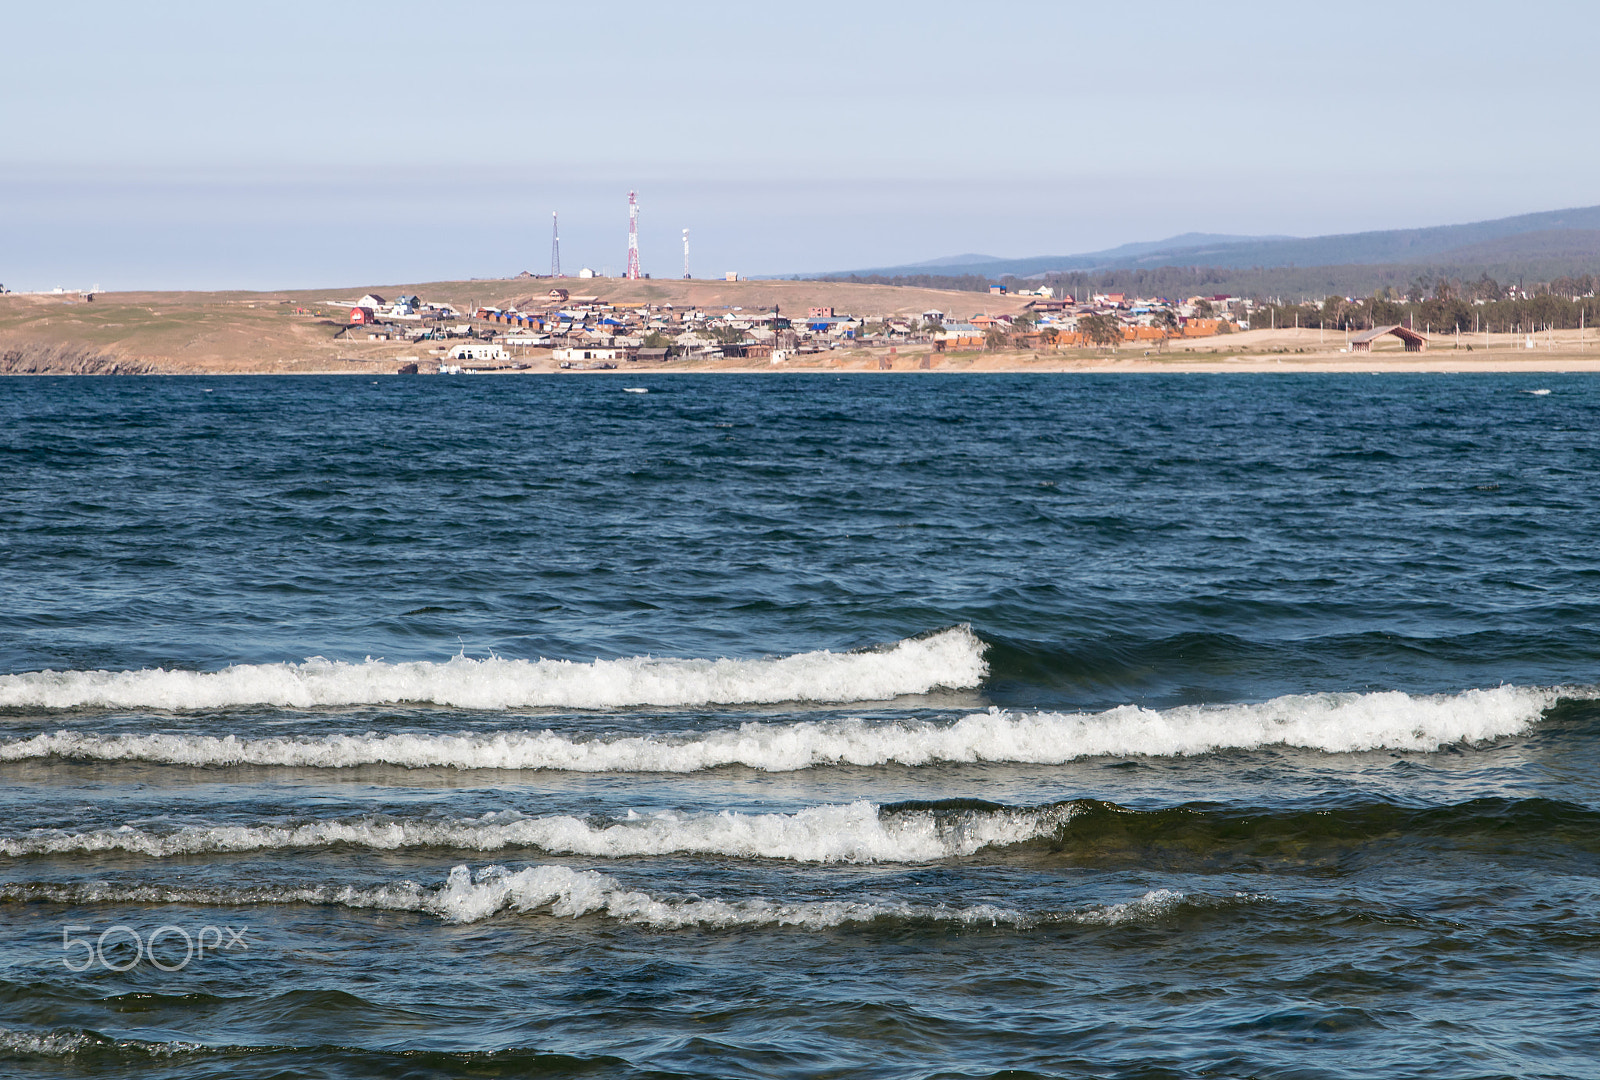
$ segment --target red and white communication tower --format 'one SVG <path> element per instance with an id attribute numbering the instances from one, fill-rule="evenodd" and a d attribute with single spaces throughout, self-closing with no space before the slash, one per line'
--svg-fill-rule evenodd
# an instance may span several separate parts
<path id="1" fill-rule="evenodd" d="M 638 207 L 634 191 L 629 192 L 629 224 L 627 269 L 625 275 L 626 279 L 638 279 L 642 277 L 639 258 L 637 229 L 638 217 Z"/>

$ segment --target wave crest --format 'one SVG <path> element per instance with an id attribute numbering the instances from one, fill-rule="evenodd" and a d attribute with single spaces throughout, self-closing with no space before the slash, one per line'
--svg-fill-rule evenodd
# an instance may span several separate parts
<path id="1" fill-rule="evenodd" d="M 429 887 L 410 882 L 375 887 L 317 886 L 247 889 L 205 889 L 123 884 L 61 885 L 40 883 L 0 885 L 0 901 L 45 902 L 79 905 L 145 903 L 219 906 L 305 904 L 428 914 L 448 923 L 473 923 L 507 912 L 577 918 L 592 916 L 656 929 L 770 927 L 821 929 L 886 921 L 954 923 L 1026 929 L 1049 924 L 1112 925 L 1161 917 L 1192 901 L 1181 892 L 1158 888 L 1130 901 L 1065 912 L 1030 912 L 988 904 L 958 906 L 887 901 L 780 901 L 758 898 L 733 901 L 692 897 L 661 897 L 626 887 L 607 874 L 556 865 L 534 866 L 515 871 L 492 865 L 475 872 L 461 864 L 452 869 L 442 886 Z"/>
<path id="2" fill-rule="evenodd" d="M 525 818 L 513 813 L 488 814 L 481 818 L 440 822 L 367 819 L 287 825 L 190 826 L 163 834 L 129 826 L 86 832 L 36 830 L 25 836 L 0 839 L 0 853 L 13 857 L 121 852 L 161 858 L 201 854 L 303 849 L 347 845 L 376 850 L 419 848 L 489 851 L 526 847 L 551 853 L 608 858 L 692 854 L 831 863 L 922 862 L 971 855 L 987 847 L 1009 845 L 1051 834 L 1074 813 L 1074 803 L 1038 808 L 975 810 L 952 812 L 881 810 L 875 803 L 815 806 L 792 814 L 695 813 L 661 812 L 596 825 L 571 815 Z"/>
<path id="3" fill-rule="evenodd" d="M 831 703 L 885 700 L 943 689 L 976 688 L 988 673 L 984 643 L 965 625 L 906 639 L 881 649 L 840 653 L 825 650 L 759 660 L 631 658 L 580 663 L 569 661 L 455 657 L 445 663 L 368 660 L 360 664 L 314 658 L 301 663 L 238 665 L 210 673 L 159 669 L 135 671 L 44 671 L 0 676 L 0 708 L 146 708 L 178 711 L 261 705 L 300 708 L 402 703 L 420 703 L 484 710 L 537 707 L 595 709 L 645 706 L 676 707 L 803 702 Z"/>
<path id="4" fill-rule="evenodd" d="M 180 734 L 105 735 L 64 730 L 0 743 L 0 762 L 60 756 L 105 761 L 145 761 L 198 766 L 241 765 L 334 768 L 374 765 L 594 772 L 689 772 L 734 765 L 769 771 L 790 771 L 820 766 L 997 762 L 1053 764 L 1102 755 L 1192 756 L 1221 750 L 1287 746 L 1337 753 L 1382 750 L 1425 752 L 1517 734 L 1530 728 L 1560 696 L 1556 690 L 1506 686 L 1451 695 L 1415 696 L 1396 691 L 1362 694 L 1293 695 L 1257 704 L 1182 707 L 1157 711 L 1129 705 L 1096 714 L 1018 714 L 992 709 L 945 724 L 903 721 L 879 724 L 856 719 L 777 724 L 752 722 L 733 730 L 660 736 L 568 737 L 549 730 L 450 734 L 400 733 L 250 738 Z"/>

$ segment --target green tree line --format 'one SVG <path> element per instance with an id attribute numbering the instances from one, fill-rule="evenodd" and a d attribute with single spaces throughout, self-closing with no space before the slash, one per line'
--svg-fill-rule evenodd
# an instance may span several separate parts
<path id="1" fill-rule="evenodd" d="M 1461 296 L 1434 296 L 1423 299 L 1396 298 L 1385 295 L 1352 300 L 1332 296 L 1320 304 L 1258 305 L 1251 317 L 1252 328 L 1294 326 L 1357 331 L 1385 325 L 1402 324 L 1436 334 L 1474 333 L 1486 330 L 1497 333 L 1594 327 L 1600 314 L 1600 299 L 1592 296 L 1545 294 L 1480 302 Z"/>

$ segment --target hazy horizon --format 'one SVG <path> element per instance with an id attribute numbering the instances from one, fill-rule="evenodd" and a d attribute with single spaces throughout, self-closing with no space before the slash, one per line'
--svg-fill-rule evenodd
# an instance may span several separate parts
<path id="1" fill-rule="evenodd" d="M 658 278 L 681 275 L 680 230 L 690 228 L 694 275 L 802 273 L 915 263 L 965 252 L 1012 258 L 1099 250 L 1191 232 L 1304 236 L 1453 224 L 1600 203 L 1591 180 L 1600 150 L 1572 133 L 1568 106 L 1581 100 L 1584 36 L 1559 32 L 1582 9 L 1546 1 L 1511 23 L 1486 4 L 1459 5 L 1445 18 L 1430 6 L 1356 3 L 1331 16 L 1247 2 L 1202 11 L 1161 0 L 1122 20 L 1086 3 L 1002 11 L 966 4 L 812 5 L 802 18 L 720 2 L 673 14 L 633 2 L 613 5 L 604 16 L 543 5 L 474 4 L 464 16 L 408 1 L 373 10 L 291 3 L 260 14 L 184 3 L 154 13 L 93 2 L 69 10 L 24 9 L 9 16 L 17 48 L 0 81 L 14 107 L 0 175 L 0 281 L 12 288 L 270 288 L 494 276 L 549 269 L 550 211 L 561 212 L 563 269 L 623 270 L 628 190 L 639 191 L 643 269 Z"/>

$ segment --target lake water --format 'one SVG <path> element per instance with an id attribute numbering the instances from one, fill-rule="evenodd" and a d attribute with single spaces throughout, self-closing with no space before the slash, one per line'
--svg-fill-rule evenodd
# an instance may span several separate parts
<path id="1" fill-rule="evenodd" d="M 0 382 L 0 1059 L 6 1076 L 273 1077 L 1559 1077 L 1595 1075 L 1600 997 L 1600 382 L 1586 376 L 656 376 L 610 377 L 6 379 Z"/>

